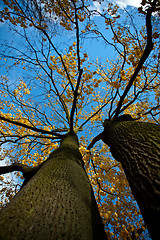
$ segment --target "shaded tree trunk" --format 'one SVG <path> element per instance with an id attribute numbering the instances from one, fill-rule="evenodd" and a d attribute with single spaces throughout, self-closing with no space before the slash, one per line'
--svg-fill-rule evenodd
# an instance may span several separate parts
<path id="1" fill-rule="evenodd" d="M 48 159 L 42 167 L 20 191 L 6 208 L 1 211 L 0 218 L 0 239 L 3 240 L 36 240 L 68 240 L 98 240 L 107 239 L 102 222 L 90 183 L 83 167 L 83 163 L 81 155 L 78 149 L 78 142 L 76 134 L 68 134 L 61 144 L 61 146 L 50 155 Z"/>
<path id="2" fill-rule="evenodd" d="M 131 121 L 106 121 L 104 131 L 102 135 L 102 139 L 110 148 L 112 154 L 115 159 L 121 163 L 125 173 L 134 196 L 140 208 L 143 217 L 152 238 L 153 239 L 160 240 L 160 126 L 155 124 L 139 122 Z"/>

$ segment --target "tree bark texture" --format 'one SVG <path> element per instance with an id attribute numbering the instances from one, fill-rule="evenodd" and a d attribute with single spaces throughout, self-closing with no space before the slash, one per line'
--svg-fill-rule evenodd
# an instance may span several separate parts
<path id="1" fill-rule="evenodd" d="M 156 124 L 142 122 L 128 121 L 114 121 L 107 121 L 105 125 L 104 131 L 102 135 L 102 139 L 110 148 L 110 150 L 114 158 L 121 163 L 125 173 L 134 196 L 140 208 L 142 215 L 150 233 L 152 239 L 159 240 L 160 238 L 160 126 Z"/>
<path id="2" fill-rule="evenodd" d="M 76 135 L 70 133 L 63 141 L 58 149 L 51 153 L 48 159 L 40 169 L 20 191 L 5 209 L 3 209 L 0 215 L 0 240 L 7 240 L 64 240 L 98 240 L 107 239 L 99 212 L 89 180 L 83 167 L 83 163 L 81 155 L 78 149 L 78 141 Z"/>

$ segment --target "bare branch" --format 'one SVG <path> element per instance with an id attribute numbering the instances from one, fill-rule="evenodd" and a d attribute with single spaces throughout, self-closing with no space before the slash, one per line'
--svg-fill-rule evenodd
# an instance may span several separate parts
<path id="1" fill-rule="evenodd" d="M 124 56 L 116 46 L 116 45 L 108 41 L 104 36 L 99 30 L 92 30 L 92 32 L 96 32 L 97 34 L 101 35 L 101 36 L 105 42 L 112 46 L 113 46 L 120 56 L 124 57 Z M 123 46 L 125 50 L 125 45 L 123 45 Z M 118 41 L 119 42 L 120 44 L 120 41 Z M 121 44 L 122 44 L 123 43 L 121 43 Z"/>
<path id="2" fill-rule="evenodd" d="M 159 114 L 160 114 L 160 105 L 159 103 L 157 106 L 153 107 L 147 111 L 142 114 L 139 114 L 139 117 L 136 118 L 136 120 L 140 119 L 141 117 L 146 115 L 150 114 L 156 123 L 157 122 L 159 124 L 160 124 L 157 120 L 156 118 L 155 120 L 155 116 Z M 159 112 L 156 112 L 156 114 L 154 114 L 151 112 L 156 110 L 159 110 Z"/>

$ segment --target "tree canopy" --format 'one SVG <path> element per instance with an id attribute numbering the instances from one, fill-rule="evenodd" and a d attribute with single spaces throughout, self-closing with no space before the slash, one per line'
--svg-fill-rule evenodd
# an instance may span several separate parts
<path id="1" fill-rule="evenodd" d="M 159 50 L 159 1 L 143 0 L 139 9 L 131 8 L 122 9 L 109 1 L 67 0 L 3 0 L 0 10 L 0 27 L 4 30 L 1 41 L 0 59 L 1 63 L 0 94 L 0 128 L 1 160 L 12 166 L 2 169 L 3 173 L 15 171 L 11 178 L 6 179 L 5 175 L 0 177 L 1 191 L 1 207 L 5 206 L 19 190 L 24 177 L 20 172 L 25 172 L 28 166 L 37 167 L 44 162 L 52 151 L 57 148 L 64 135 L 69 131 L 77 132 L 80 142 L 80 148 L 87 173 L 91 182 L 105 227 L 109 239 L 144 239 L 146 232 L 143 220 L 130 189 L 124 173 L 121 164 L 112 158 L 109 148 L 101 142 L 96 143 L 94 147 L 89 150 L 86 149 L 92 141 L 103 129 L 103 123 L 105 119 L 116 119 L 123 114 L 130 114 L 134 120 L 140 120 L 158 124 L 160 119 L 160 97 L 159 64 L 160 55 Z"/>

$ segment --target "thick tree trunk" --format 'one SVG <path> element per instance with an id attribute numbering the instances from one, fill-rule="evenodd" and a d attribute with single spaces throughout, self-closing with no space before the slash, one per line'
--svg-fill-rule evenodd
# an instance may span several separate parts
<path id="1" fill-rule="evenodd" d="M 78 149 L 78 141 L 76 135 L 70 133 L 63 141 L 60 147 L 52 153 L 46 162 L 30 181 L 25 185 L 6 208 L 1 211 L 0 218 L 0 239 L 3 240 L 56 240 L 98 240 L 107 239 L 97 206 L 90 183 L 83 167 L 81 155 Z"/>
<path id="2" fill-rule="evenodd" d="M 153 239 L 160 240 L 160 126 L 155 124 L 139 122 L 131 121 L 113 122 L 106 122 L 104 131 L 102 135 L 102 139 L 110 148 L 112 154 L 115 159 L 121 163 L 125 173 L 134 196 L 139 206 L 145 222 L 152 238 Z"/>

